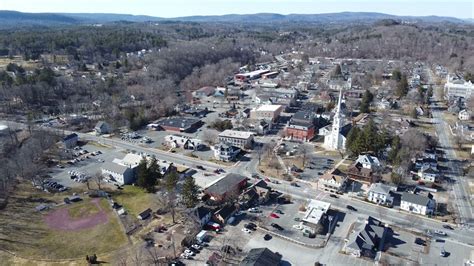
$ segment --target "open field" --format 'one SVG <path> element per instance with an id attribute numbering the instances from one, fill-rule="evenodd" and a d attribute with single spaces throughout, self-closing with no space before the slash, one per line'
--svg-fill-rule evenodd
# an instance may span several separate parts
<path id="1" fill-rule="evenodd" d="M 99 203 L 100 207 L 107 216 L 108 222 L 84 229 L 69 231 L 52 229 L 44 222 L 44 218 L 48 213 L 62 209 L 71 207 L 80 211 L 81 207 L 75 207 L 74 204 L 51 209 L 42 213 L 35 210 L 34 208 L 41 203 L 53 206 L 61 201 L 65 194 L 59 195 L 54 195 L 35 190 L 27 183 L 17 185 L 16 193 L 9 198 L 8 206 L 0 212 L 0 248 L 4 249 L 19 255 L 21 257 L 36 259 L 56 259 L 79 258 L 83 257 L 87 254 L 98 254 L 107 253 L 115 250 L 126 243 L 126 238 L 120 227 L 118 219 L 105 199 L 101 199 Z M 88 198 L 84 202 L 78 204 L 87 204 Z"/>
<path id="2" fill-rule="evenodd" d="M 33 69 L 38 67 L 38 62 L 32 61 L 26 61 L 20 56 L 16 56 L 12 58 L 14 59 L 7 58 L 9 57 L 0 57 L 0 69 L 5 69 L 8 64 L 10 63 L 14 63 L 21 66 L 27 70 Z"/>
<path id="3" fill-rule="evenodd" d="M 155 210 L 160 207 L 159 201 L 155 198 L 156 194 L 147 193 L 141 188 L 134 186 L 124 186 L 122 190 L 118 190 L 113 192 L 112 197 L 118 204 L 122 205 L 125 209 L 131 216 L 136 217 L 140 213 L 148 208 Z"/>

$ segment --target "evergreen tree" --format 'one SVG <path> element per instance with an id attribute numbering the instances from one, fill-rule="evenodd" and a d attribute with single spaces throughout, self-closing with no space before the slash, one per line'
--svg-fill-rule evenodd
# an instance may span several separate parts
<path id="1" fill-rule="evenodd" d="M 360 112 L 365 113 L 369 113 L 370 111 L 370 104 L 373 100 L 374 95 L 368 90 L 366 90 L 363 96 L 360 106 Z"/>
<path id="2" fill-rule="evenodd" d="M 147 166 L 147 162 L 145 158 L 142 158 L 142 159 L 137 167 L 137 179 L 136 183 L 139 187 L 146 188 L 147 186 L 147 181 L 149 174 L 148 168 Z"/>
<path id="3" fill-rule="evenodd" d="M 388 161 L 392 163 L 394 165 L 397 159 L 397 156 L 400 150 L 401 146 L 400 140 L 399 136 L 394 136 L 391 143 L 391 149 L 389 153 L 388 154 Z"/>
<path id="4" fill-rule="evenodd" d="M 396 94 L 398 97 L 402 97 L 407 95 L 408 91 L 408 83 L 406 75 L 402 75 L 401 78 L 401 79 L 398 83 L 396 89 Z"/>
<path id="5" fill-rule="evenodd" d="M 185 179 L 182 190 L 183 200 L 186 206 L 186 207 L 191 208 L 195 207 L 199 200 L 198 197 L 198 191 L 199 191 L 194 179 L 192 176 L 189 176 Z"/>
<path id="6" fill-rule="evenodd" d="M 399 69 L 395 69 L 394 71 L 393 69 L 392 75 L 392 79 L 398 82 L 401 80 L 402 76 L 401 71 Z"/>

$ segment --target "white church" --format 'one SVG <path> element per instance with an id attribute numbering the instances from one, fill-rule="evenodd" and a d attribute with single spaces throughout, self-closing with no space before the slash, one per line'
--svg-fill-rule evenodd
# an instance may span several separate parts
<path id="1" fill-rule="evenodd" d="M 341 88 L 335 114 L 333 120 L 331 131 L 325 136 L 324 140 L 323 147 L 328 150 L 339 150 L 344 151 L 346 143 L 346 137 L 351 128 L 351 124 L 344 125 L 344 116 L 341 112 L 342 92 Z"/>

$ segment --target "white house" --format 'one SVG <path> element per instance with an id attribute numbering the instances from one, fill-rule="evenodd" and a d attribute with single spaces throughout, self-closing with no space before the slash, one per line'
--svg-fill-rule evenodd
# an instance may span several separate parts
<path id="1" fill-rule="evenodd" d="M 185 149 L 195 150 L 199 150 L 203 148 L 205 146 L 200 139 L 192 138 L 185 136 L 173 134 L 174 135 L 168 135 L 164 138 L 167 145 L 174 148 L 179 148 L 181 147 Z"/>
<path id="2" fill-rule="evenodd" d="M 474 84 L 470 81 L 466 81 L 463 79 L 456 76 L 448 75 L 447 80 L 447 82 L 444 87 L 445 96 L 448 97 L 463 97 L 467 99 L 471 96 L 474 90 Z"/>
<path id="3" fill-rule="evenodd" d="M 373 183 L 368 191 L 368 195 L 367 200 L 374 203 L 384 205 L 392 206 L 393 204 L 394 197 L 393 197 L 392 193 L 396 191 L 398 189 L 396 187 L 388 185 L 381 183 Z"/>
<path id="4" fill-rule="evenodd" d="M 135 174 L 135 170 L 136 166 L 127 166 L 125 165 L 112 162 L 107 162 L 102 165 L 101 170 L 104 177 L 112 179 L 112 180 L 121 185 L 130 184 L 134 181 Z"/>
<path id="5" fill-rule="evenodd" d="M 240 152 L 241 150 L 237 147 L 225 143 L 221 143 L 212 147 L 214 154 L 215 159 L 222 161 L 231 161 L 235 160 L 237 156 Z"/>
<path id="6" fill-rule="evenodd" d="M 465 110 L 461 110 L 458 115 L 459 120 L 466 121 L 470 120 L 472 116 L 472 114 L 469 110 L 463 109 Z"/>
<path id="7" fill-rule="evenodd" d="M 94 128 L 95 132 L 100 135 L 101 134 L 108 134 L 112 132 L 111 127 L 107 122 L 103 121 L 99 121 Z"/>
<path id="8" fill-rule="evenodd" d="M 357 161 L 356 159 L 356 163 L 360 163 L 361 164 L 363 168 L 374 170 L 376 170 L 380 168 L 381 166 L 380 162 L 377 157 L 369 155 L 359 155 Z"/>
<path id="9" fill-rule="evenodd" d="M 417 173 L 421 180 L 425 182 L 427 182 L 434 183 L 436 180 L 438 176 L 438 172 L 437 170 L 432 168 L 433 167 L 422 167 Z"/>
<path id="10" fill-rule="evenodd" d="M 334 193 L 343 191 L 346 185 L 347 179 L 347 177 L 341 173 L 336 169 L 326 173 L 319 178 L 318 183 L 319 188 L 323 189 L 327 191 L 334 192 Z"/>
<path id="11" fill-rule="evenodd" d="M 230 130 L 226 130 L 222 132 L 218 135 L 218 137 L 220 142 L 227 143 L 242 149 L 248 148 L 252 148 L 253 147 L 254 139 L 254 133 L 250 132 L 242 131 Z"/>
<path id="12" fill-rule="evenodd" d="M 433 214 L 436 206 L 436 202 L 431 194 L 427 196 L 404 192 L 406 193 L 402 193 L 400 209 L 410 212 L 423 215 L 428 215 Z"/>

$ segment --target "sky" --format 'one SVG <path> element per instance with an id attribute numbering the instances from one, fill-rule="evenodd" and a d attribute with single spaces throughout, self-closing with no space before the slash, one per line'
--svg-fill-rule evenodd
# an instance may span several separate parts
<path id="1" fill-rule="evenodd" d="M 292 13 L 305 14 L 313 14 L 349 11 L 356 12 L 377 12 L 397 15 L 420 16 L 436 15 L 463 18 L 474 18 L 474 0 L 446 0 L 442 1 L 432 0 L 346 0 L 339 1 L 335 0 L 165 0 L 35 0 L 0 0 L 0 10 L 13 10 L 25 12 L 97 13 L 114 13 L 140 15 L 146 15 L 169 18 L 174 17 L 198 15 L 213 15 L 234 14 L 273 13 L 288 14 Z"/>

